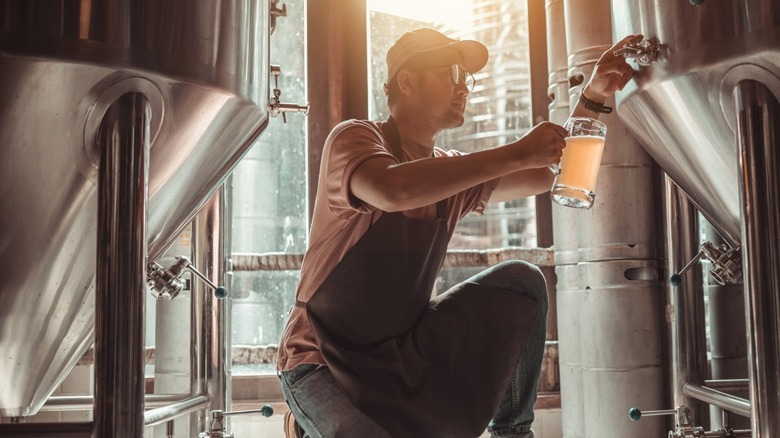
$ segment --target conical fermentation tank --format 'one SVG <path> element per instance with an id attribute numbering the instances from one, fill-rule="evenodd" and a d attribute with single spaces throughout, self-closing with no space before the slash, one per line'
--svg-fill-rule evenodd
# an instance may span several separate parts
<path id="1" fill-rule="evenodd" d="M 737 398 L 739 405 L 726 405 L 720 393 L 702 397 L 702 381 L 707 373 L 703 299 L 698 303 L 695 281 L 683 279 L 679 287 L 673 282 L 669 292 L 675 317 L 671 319 L 672 381 L 676 406 L 699 400 L 750 418 L 752 436 L 759 438 L 780 436 L 780 366 L 780 327 L 777 323 L 780 307 L 777 294 L 780 289 L 780 232 L 780 181 L 777 177 L 780 164 L 777 133 L 780 120 L 780 5 L 776 0 L 722 2 L 713 0 L 612 0 L 612 17 L 616 36 L 638 33 L 645 35 L 648 50 L 657 54 L 657 59 L 640 68 L 634 80 L 618 96 L 618 113 L 640 142 L 731 247 L 729 254 L 741 253 L 741 260 L 731 259 L 731 255 L 707 255 L 708 247 L 703 245 L 701 254 L 714 263 L 709 275 L 714 276 L 717 268 L 718 284 L 743 279 L 747 345 L 749 400 Z M 676 187 L 667 186 L 667 258 L 669 271 L 681 269 L 695 254 L 694 246 L 701 242 L 687 207 L 678 201 Z M 728 325 L 739 322 L 730 307 Z M 640 48 L 625 48 L 621 52 L 646 52 Z M 721 304 L 710 296 L 709 308 Z M 710 326 L 721 321 L 710 319 Z"/>
<path id="2" fill-rule="evenodd" d="M 726 2 L 714 0 L 695 1 L 647 0 L 612 0 L 613 32 L 617 40 L 628 34 L 640 33 L 658 46 L 658 59 L 651 64 L 640 68 L 633 81 L 617 96 L 619 116 L 662 168 L 687 195 L 731 246 L 740 246 L 740 211 L 736 117 L 732 94 L 737 84 L 742 80 L 751 79 L 761 82 L 780 97 L 780 4 L 773 0 Z"/>
<path id="3" fill-rule="evenodd" d="M 270 24 L 268 1 L 94 0 L 52 2 L 45 0 L 0 0 L 0 206 L 0 371 L 0 415 L 11 417 L 34 415 L 91 344 L 94 330 L 97 203 L 96 185 L 100 152 L 94 139 L 107 108 L 126 92 L 142 92 L 151 104 L 149 169 L 148 260 L 156 259 L 224 180 L 234 166 L 268 124 L 269 46 Z"/>

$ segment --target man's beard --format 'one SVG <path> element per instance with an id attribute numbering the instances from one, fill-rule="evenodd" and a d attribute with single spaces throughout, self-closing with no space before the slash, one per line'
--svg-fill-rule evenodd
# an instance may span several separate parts
<path id="1" fill-rule="evenodd" d="M 442 129 L 450 129 L 459 127 L 463 125 L 465 121 L 465 117 L 463 113 L 453 108 L 452 110 L 445 113 L 437 117 L 438 125 L 442 127 Z"/>

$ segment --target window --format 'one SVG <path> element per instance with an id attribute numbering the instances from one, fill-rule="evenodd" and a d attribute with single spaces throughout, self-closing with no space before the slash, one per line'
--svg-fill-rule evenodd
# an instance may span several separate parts
<path id="1" fill-rule="evenodd" d="M 270 118 L 268 127 L 235 169 L 231 180 L 232 214 L 232 252 L 258 254 L 277 253 L 302 254 L 305 249 L 308 226 L 307 215 L 306 139 L 307 121 L 301 113 L 287 113 L 285 123 L 281 115 Z M 289 309 L 294 304 L 294 294 L 299 276 L 298 270 L 246 271 L 234 270 L 232 284 L 232 342 L 234 349 L 278 344 Z M 287 16 L 278 17 L 275 30 L 271 38 L 271 64 L 280 66 L 281 74 L 278 79 L 282 102 L 306 103 L 305 52 L 306 48 L 305 17 L 305 0 L 286 0 Z M 275 358 L 266 354 L 262 364 L 236 364 L 233 369 L 234 374 L 274 373 Z M 276 87 L 272 78 L 271 87 Z"/>

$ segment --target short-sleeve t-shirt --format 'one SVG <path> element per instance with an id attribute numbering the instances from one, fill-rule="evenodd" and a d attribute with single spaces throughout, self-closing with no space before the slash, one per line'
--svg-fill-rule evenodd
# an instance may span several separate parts
<path id="1" fill-rule="evenodd" d="M 381 216 L 383 212 L 353 196 L 349 190 L 349 181 L 356 168 L 369 159 L 382 156 L 398 161 L 391 152 L 390 147 L 381 130 L 382 123 L 359 120 L 348 120 L 337 125 L 328 136 L 324 147 L 308 247 L 302 264 L 300 281 L 296 293 L 296 300 L 302 302 L 308 301 L 345 255 Z M 290 370 L 300 364 L 325 364 L 320 353 L 304 307 L 293 306 L 281 339 L 276 368 L 281 371 Z M 486 203 L 498 183 L 496 179 L 460 192 L 447 199 L 447 235 L 452 236 L 457 222 L 468 213 L 482 214 Z M 404 160 L 431 159 L 464 154 L 456 151 L 435 148 L 431 157 L 429 148 L 402 138 Z M 436 208 L 435 204 L 402 213 L 408 216 L 418 218 L 436 218 Z"/>

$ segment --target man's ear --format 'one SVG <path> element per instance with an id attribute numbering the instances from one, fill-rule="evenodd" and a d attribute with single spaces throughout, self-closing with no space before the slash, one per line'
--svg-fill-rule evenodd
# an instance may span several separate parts
<path id="1" fill-rule="evenodd" d="M 414 76 L 412 72 L 405 69 L 400 69 L 397 74 L 396 79 L 398 82 L 399 90 L 405 95 L 411 95 L 414 91 L 416 85 L 414 82 Z"/>

